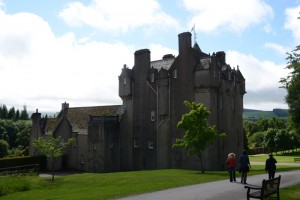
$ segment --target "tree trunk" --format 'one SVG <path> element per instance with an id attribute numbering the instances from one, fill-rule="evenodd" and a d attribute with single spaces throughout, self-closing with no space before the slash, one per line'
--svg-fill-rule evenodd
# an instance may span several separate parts
<path id="1" fill-rule="evenodd" d="M 54 161 L 51 162 L 52 166 L 52 182 L 54 182 L 54 168 L 55 166 Z"/>

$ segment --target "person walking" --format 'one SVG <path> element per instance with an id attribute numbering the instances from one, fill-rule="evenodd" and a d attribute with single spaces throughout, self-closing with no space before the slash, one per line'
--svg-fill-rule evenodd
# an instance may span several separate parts
<path id="1" fill-rule="evenodd" d="M 243 150 L 243 152 L 241 156 L 240 154 L 239 160 L 240 168 L 239 170 L 241 174 L 241 183 L 243 184 L 247 184 L 247 174 L 249 171 L 249 170 L 251 167 L 248 155 L 247 156 L 246 150 Z"/>
<path id="2" fill-rule="evenodd" d="M 267 160 L 266 158 L 265 169 L 268 173 L 269 177 L 269 179 L 273 179 L 275 176 L 276 166 L 277 160 L 273 157 L 272 153 L 269 153 L 269 157 Z"/>
<path id="3" fill-rule="evenodd" d="M 236 178 L 235 174 L 236 164 L 235 155 L 234 153 L 230 153 L 227 158 L 226 163 L 228 167 L 228 170 L 230 178 L 230 182 L 232 182 L 232 181 L 236 182 Z"/>

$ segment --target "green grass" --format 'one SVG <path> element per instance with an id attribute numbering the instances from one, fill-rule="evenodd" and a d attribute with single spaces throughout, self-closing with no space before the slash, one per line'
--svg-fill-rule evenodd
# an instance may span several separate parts
<path id="1" fill-rule="evenodd" d="M 0 200 L 19 200 L 29 200 L 33 199 L 48 200 L 62 199 L 67 200 L 87 200 L 85 199 L 93 200 L 110 199 L 125 196 L 170 188 L 218 180 L 228 179 L 228 175 L 227 171 L 210 171 L 203 174 L 200 171 L 173 169 L 169 169 L 165 170 L 153 170 L 128 172 L 106 173 L 86 173 L 67 176 L 57 176 L 54 183 L 51 182 L 51 177 L 46 178 L 42 178 L 35 176 L 22 177 L 29 182 L 30 187 L 30 191 L 22 192 L 15 192 L 15 193 L 0 197 Z M 264 165 L 253 165 L 248 175 L 265 174 Z M 300 169 L 300 167 L 290 166 L 278 166 L 278 171 L 284 171 Z M 1 177 L 1 180 L 3 180 L 10 177 Z M 239 173 L 236 174 L 239 178 Z"/>
<path id="2" fill-rule="evenodd" d="M 278 152 L 277 154 L 275 153 L 273 154 L 275 159 L 279 162 L 294 163 L 294 158 L 296 157 L 300 157 L 300 152 L 292 152 L 284 153 Z M 267 158 L 269 158 L 268 154 L 259 154 L 257 155 L 249 155 L 250 163 L 251 161 L 256 162 L 265 162 Z"/>
<path id="3" fill-rule="evenodd" d="M 294 200 L 299 200 L 300 192 L 300 184 L 286 188 L 284 188 L 280 189 L 280 197 L 281 199 Z"/>

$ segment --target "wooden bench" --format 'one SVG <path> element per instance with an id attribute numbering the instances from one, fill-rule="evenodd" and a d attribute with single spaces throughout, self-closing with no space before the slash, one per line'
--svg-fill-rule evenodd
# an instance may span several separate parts
<path id="1" fill-rule="evenodd" d="M 278 175 L 280 176 L 273 179 L 267 180 L 263 180 L 262 182 L 262 186 L 260 187 L 245 186 L 246 189 L 247 187 L 247 200 L 251 199 L 249 198 L 260 199 L 264 199 L 271 196 L 276 195 L 274 198 L 279 200 L 280 199 L 279 194 L 279 190 L 281 175 Z M 253 190 L 255 191 L 252 191 Z"/>
<path id="2" fill-rule="evenodd" d="M 294 158 L 294 162 L 300 162 L 300 157 L 296 157 L 298 158 Z"/>

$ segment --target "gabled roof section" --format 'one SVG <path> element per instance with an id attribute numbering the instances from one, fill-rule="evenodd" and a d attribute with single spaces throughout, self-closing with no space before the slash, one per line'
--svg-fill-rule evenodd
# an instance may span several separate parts
<path id="1" fill-rule="evenodd" d="M 104 115 L 109 116 L 116 116 L 122 114 L 123 110 L 123 106 L 121 105 L 114 105 L 112 106 L 105 106 L 85 107 L 79 107 L 69 108 L 67 112 L 67 118 L 69 121 L 74 131 L 81 129 L 87 129 L 90 115 L 93 116 L 100 116 Z"/>
<path id="2" fill-rule="evenodd" d="M 193 47 L 193 49 L 194 49 L 199 53 L 201 53 L 202 52 L 198 44 L 197 43 L 196 41 Z"/>
<path id="3" fill-rule="evenodd" d="M 240 81 L 244 81 L 245 79 L 239 69 L 239 66 L 237 66 L 236 75 L 237 80 Z"/>
<path id="4" fill-rule="evenodd" d="M 175 56 L 171 55 L 172 54 L 168 54 L 164 56 L 162 60 L 153 61 L 150 63 L 150 67 L 153 68 L 157 69 L 158 71 L 163 68 L 164 69 L 169 70 L 173 63 L 175 59 Z"/>
<path id="5" fill-rule="evenodd" d="M 44 127 L 45 133 L 55 132 L 54 131 L 59 125 L 64 118 L 66 118 L 72 126 L 72 131 L 76 132 L 80 130 L 88 129 L 88 124 L 90 116 L 104 116 L 102 115 L 109 116 L 116 116 L 121 115 L 124 111 L 123 106 L 121 105 L 114 105 L 110 106 L 104 106 L 82 107 L 72 107 L 60 112 L 57 118 L 50 118 L 46 119 L 45 128 Z M 64 115 L 63 112 L 67 112 Z"/>

